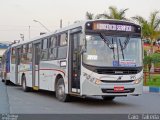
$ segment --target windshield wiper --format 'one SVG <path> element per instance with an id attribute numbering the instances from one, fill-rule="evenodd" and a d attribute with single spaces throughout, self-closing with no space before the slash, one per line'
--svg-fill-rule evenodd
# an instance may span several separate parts
<path id="1" fill-rule="evenodd" d="M 125 49 L 130 39 L 130 36 L 128 36 L 124 42 L 124 46 L 122 46 L 123 50 Z"/>
<path id="2" fill-rule="evenodd" d="M 124 56 L 123 47 L 120 39 L 119 38 L 119 42 L 122 54 L 123 59 L 124 61 Z"/>
<path id="3" fill-rule="evenodd" d="M 100 36 L 110 49 L 113 49 L 114 47 L 111 43 L 110 45 L 110 41 L 107 39 L 106 38 L 104 34 L 102 33 L 100 33 Z"/>
<path id="4" fill-rule="evenodd" d="M 113 46 L 113 57 L 115 61 L 115 51 Z M 113 43 L 113 37 L 112 39 L 112 45 Z"/>

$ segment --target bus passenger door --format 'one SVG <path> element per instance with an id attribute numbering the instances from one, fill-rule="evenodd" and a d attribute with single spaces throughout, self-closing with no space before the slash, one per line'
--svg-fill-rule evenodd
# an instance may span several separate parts
<path id="1" fill-rule="evenodd" d="M 15 50 L 17 54 L 16 55 L 15 64 L 16 62 L 15 69 L 15 84 L 19 84 L 20 86 L 20 79 L 19 75 L 20 73 L 20 60 L 21 56 L 20 58 L 21 48 L 16 48 L 16 50 Z"/>
<path id="2" fill-rule="evenodd" d="M 69 70 L 68 69 L 69 75 L 69 92 L 72 93 L 76 93 L 80 94 L 80 77 L 81 61 L 80 46 L 80 38 L 81 32 L 76 32 L 78 33 L 74 33 L 70 34 L 70 39 L 69 54 L 68 63 L 69 63 L 68 68 Z"/>
<path id="3" fill-rule="evenodd" d="M 15 83 L 19 85 L 21 84 L 21 74 L 20 76 L 21 72 L 20 66 L 21 60 L 21 54 L 20 56 L 21 52 L 21 47 L 17 48 L 16 49 L 16 57 L 15 64 L 16 62 L 15 69 Z"/>
<path id="4" fill-rule="evenodd" d="M 33 58 L 32 73 L 32 81 L 33 79 L 32 83 L 33 89 L 38 90 L 39 88 L 39 65 L 40 57 L 41 43 L 39 42 L 34 44 L 33 45 Z"/>

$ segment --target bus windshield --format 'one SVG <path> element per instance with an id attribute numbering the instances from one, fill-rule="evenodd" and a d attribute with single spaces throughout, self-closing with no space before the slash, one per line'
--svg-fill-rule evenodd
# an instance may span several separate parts
<path id="1" fill-rule="evenodd" d="M 102 38 L 101 34 L 93 34 L 91 35 L 86 35 L 86 52 L 83 53 L 83 62 L 88 65 L 96 66 L 101 67 L 135 67 L 142 66 L 142 49 L 141 38 L 137 36 L 117 36 L 119 35 L 113 36 L 109 36 L 103 35 L 103 37 Z M 107 44 L 106 42 L 107 40 Z"/>

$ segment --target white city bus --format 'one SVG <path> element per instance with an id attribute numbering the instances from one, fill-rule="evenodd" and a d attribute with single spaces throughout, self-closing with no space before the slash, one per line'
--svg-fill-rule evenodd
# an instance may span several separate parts
<path id="1" fill-rule="evenodd" d="M 142 94 L 143 74 L 142 51 L 141 28 L 140 26 L 130 22 L 125 21 L 111 20 L 95 20 L 93 21 L 89 21 L 79 22 L 51 33 L 43 35 L 29 41 L 23 41 L 19 43 L 12 45 L 11 52 L 10 79 L 10 81 L 16 84 L 21 85 L 24 91 L 29 91 L 31 88 L 35 90 L 39 90 L 39 89 L 51 91 L 55 91 L 57 98 L 61 101 L 68 101 L 71 96 L 101 96 L 105 100 L 113 100 L 115 97 L 120 96 L 134 95 L 135 96 Z"/>

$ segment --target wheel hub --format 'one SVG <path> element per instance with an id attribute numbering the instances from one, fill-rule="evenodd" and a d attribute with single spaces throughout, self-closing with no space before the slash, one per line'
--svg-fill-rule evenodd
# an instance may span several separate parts
<path id="1" fill-rule="evenodd" d="M 58 95 L 62 97 L 64 94 L 64 85 L 59 85 L 58 90 Z"/>
<path id="2" fill-rule="evenodd" d="M 25 84 L 24 80 L 22 84 L 23 88 L 24 90 L 25 88 Z"/>

